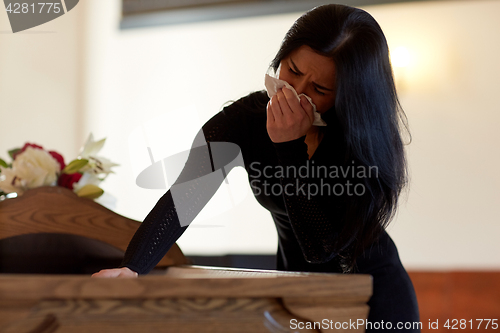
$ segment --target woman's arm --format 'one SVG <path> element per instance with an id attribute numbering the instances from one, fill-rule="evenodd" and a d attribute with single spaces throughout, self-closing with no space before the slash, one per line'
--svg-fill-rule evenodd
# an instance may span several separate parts
<path id="1" fill-rule="evenodd" d="M 235 149 L 244 143 L 240 140 L 245 134 L 243 114 L 239 107 L 240 100 L 227 107 L 207 122 L 196 136 L 187 161 L 181 173 L 176 181 L 165 195 L 161 197 L 139 228 L 130 242 L 121 265 L 124 268 L 110 271 L 103 271 L 95 274 L 96 277 L 116 276 L 126 268 L 139 274 L 146 274 L 153 269 L 165 254 L 183 233 L 198 214 L 213 196 L 226 176 L 235 165 L 234 163 L 224 164 L 229 155 L 234 154 Z M 223 163 L 225 170 L 220 170 Z"/>
<path id="2" fill-rule="evenodd" d="M 340 197 L 331 197 L 327 194 L 323 193 L 324 187 L 318 186 L 313 179 L 306 177 L 293 177 L 291 172 L 286 172 L 280 179 L 286 209 L 295 235 L 304 255 L 305 260 L 311 263 L 323 263 L 329 261 L 338 254 L 337 247 L 338 236 L 342 228 L 343 214 L 342 202 Z M 283 88 L 277 95 L 273 96 L 267 108 L 267 130 L 274 144 L 279 161 L 284 170 L 299 170 L 307 167 L 309 158 L 307 153 L 308 147 L 304 141 L 307 133 L 311 128 L 313 120 L 313 108 L 303 97 L 299 102 L 289 89 Z M 327 186 L 333 187 L 339 179 L 323 179 Z M 329 154 L 343 154 L 337 147 L 328 147 Z M 334 132 L 339 130 L 330 124 L 329 129 Z"/>

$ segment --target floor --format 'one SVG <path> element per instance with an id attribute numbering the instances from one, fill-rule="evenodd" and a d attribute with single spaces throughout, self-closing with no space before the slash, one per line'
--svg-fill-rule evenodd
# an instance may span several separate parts
<path id="1" fill-rule="evenodd" d="M 423 327 L 422 332 L 448 332 L 453 329 L 459 332 L 500 332 L 500 272 L 482 271 L 470 271 L 434 272 L 408 271 L 416 291 L 419 304 L 421 320 Z"/>

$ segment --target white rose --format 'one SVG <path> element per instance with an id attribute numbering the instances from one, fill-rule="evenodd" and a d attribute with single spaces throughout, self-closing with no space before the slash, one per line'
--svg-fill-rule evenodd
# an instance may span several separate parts
<path id="1" fill-rule="evenodd" d="M 26 190 L 43 186 L 55 185 L 57 180 L 58 174 L 61 171 L 59 163 L 45 150 L 28 147 L 25 151 L 17 155 L 15 160 L 13 161 L 11 169 L 2 168 L 0 183 L 0 189 L 7 193 L 16 192 L 21 196 Z"/>

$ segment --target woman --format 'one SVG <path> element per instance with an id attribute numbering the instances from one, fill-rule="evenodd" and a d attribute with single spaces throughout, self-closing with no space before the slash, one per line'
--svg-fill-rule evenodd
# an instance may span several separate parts
<path id="1" fill-rule="evenodd" d="M 206 123 L 196 138 L 186 166 L 174 185 L 158 202 L 131 241 L 121 268 L 102 271 L 93 275 L 100 277 L 135 276 L 149 272 L 175 242 L 214 193 L 222 180 L 210 183 L 205 176 L 226 162 L 213 160 L 212 152 L 217 142 L 235 143 L 241 151 L 251 186 L 258 201 L 271 212 L 278 231 L 278 269 L 295 271 L 365 273 L 374 276 L 374 292 L 370 302 L 369 322 L 391 321 L 395 328 L 397 322 L 418 322 L 418 309 L 412 284 L 398 257 L 397 249 L 385 230 L 396 210 L 399 195 L 407 180 L 406 163 L 400 130 L 405 118 L 398 101 L 394 85 L 386 40 L 380 27 L 370 15 L 362 10 L 340 5 L 324 5 L 311 10 L 298 19 L 287 33 L 279 51 L 271 65 L 279 79 L 289 83 L 289 88 L 283 86 L 270 100 L 265 92 L 252 93 L 225 108 Z M 316 110 L 328 125 L 315 126 Z"/>

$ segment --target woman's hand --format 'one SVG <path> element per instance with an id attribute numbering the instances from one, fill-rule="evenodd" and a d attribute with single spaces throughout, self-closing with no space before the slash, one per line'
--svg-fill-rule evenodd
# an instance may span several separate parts
<path id="1" fill-rule="evenodd" d="M 294 140 L 299 138 L 305 135 L 311 127 L 314 120 L 313 107 L 304 96 L 301 96 L 299 101 L 289 88 L 283 87 L 276 95 L 272 97 L 267 106 L 267 131 L 272 141 L 276 143 Z"/>
<path id="2" fill-rule="evenodd" d="M 135 272 L 126 267 L 122 267 L 122 268 L 109 269 L 105 269 L 93 274 L 92 277 L 104 278 L 129 277 L 138 277 L 138 273 Z"/>

